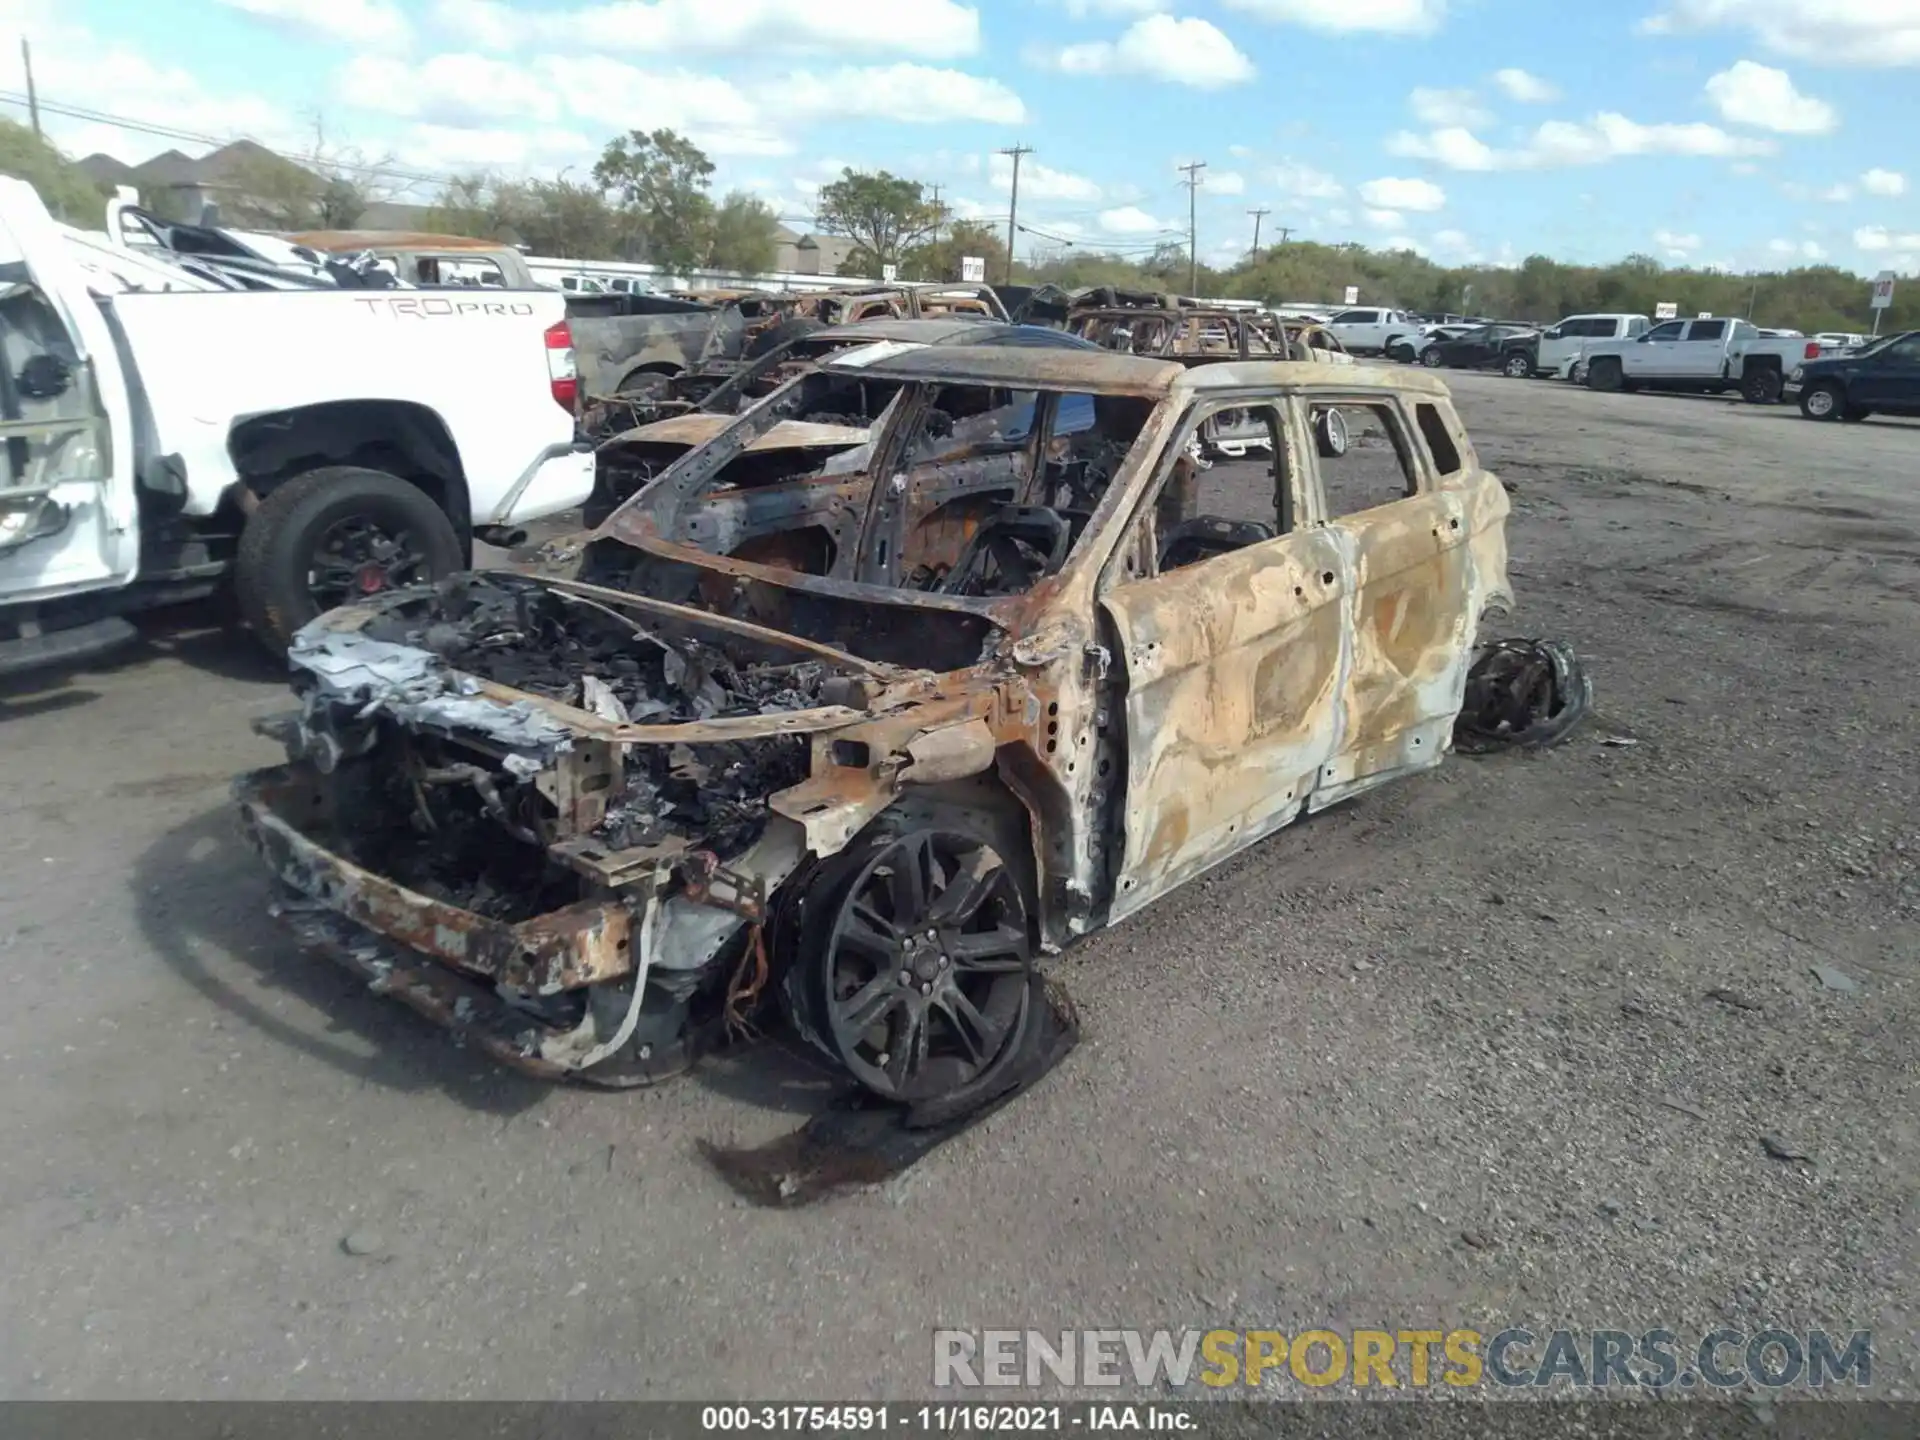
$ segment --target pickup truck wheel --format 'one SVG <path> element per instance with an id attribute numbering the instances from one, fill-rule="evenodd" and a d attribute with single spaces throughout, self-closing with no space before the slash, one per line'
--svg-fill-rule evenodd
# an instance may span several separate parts
<path id="1" fill-rule="evenodd" d="M 1780 400 L 1784 385 L 1783 378 L 1777 369 L 1762 369 L 1745 375 L 1741 388 L 1744 399 L 1752 404 L 1772 404 Z"/>
<path id="2" fill-rule="evenodd" d="M 1611 393 L 1620 391 L 1625 388 L 1623 369 L 1618 359 L 1602 358 L 1590 362 L 1587 377 L 1587 386 L 1594 390 Z"/>
<path id="3" fill-rule="evenodd" d="M 1525 353 L 1515 352 L 1507 357 L 1502 365 L 1503 373 L 1510 378 L 1529 378 L 1533 372 L 1533 363 Z"/>
<path id="4" fill-rule="evenodd" d="M 272 490 L 248 518 L 236 553 L 235 590 L 242 615 L 263 645 L 283 652 L 298 629 L 326 609 L 401 586 L 429 583 L 464 567 L 466 550 L 447 515 L 424 491 L 386 472 L 341 465 L 309 471 Z"/>
<path id="5" fill-rule="evenodd" d="M 1839 386 L 1829 382 L 1813 385 L 1803 390 L 1800 400 L 1800 407 L 1804 416 L 1809 419 L 1823 421 L 1840 419 L 1845 410 L 1844 396 Z"/>

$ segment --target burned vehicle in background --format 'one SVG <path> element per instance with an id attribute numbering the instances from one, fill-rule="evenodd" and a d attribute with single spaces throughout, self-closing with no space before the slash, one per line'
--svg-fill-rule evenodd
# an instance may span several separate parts
<path id="1" fill-rule="evenodd" d="M 824 328 L 908 320 L 1007 323 L 1006 310 L 992 290 L 982 285 L 894 285 L 880 289 L 797 292 L 725 291 L 705 292 L 730 320 L 723 343 L 712 344 L 680 366 L 664 363 L 647 367 L 647 374 L 612 389 L 587 385 L 582 427 L 589 436 L 602 437 L 684 410 L 747 370 L 766 375 L 765 358 Z M 704 292 L 677 292 L 675 303 Z"/>
<path id="2" fill-rule="evenodd" d="M 304 941 L 507 1064 L 540 1076 L 637 1085 L 679 1070 L 730 1027 L 775 1015 L 875 1096 L 961 1105 L 992 1093 L 1041 1011 L 1040 959 L 1128 915 L 1301 816 L 1443 761 L 1484 614 L 1507 605 L 1505 489 L 1479 463 L 1442 384 L 1420 372 L 1232 360 L 1203 366 L 1078 350 L 880 345 L 841 353 L 729 422 L 590 532 L 554 551 L 570 576 L 480 572 L 333 611 L 301 631 L 290 651 L 296 708 L 259 725 L 287 745 L 288 761 L 237 782 L 243 822 L 284 893 L 279 913 Z M 871 383 L 896 389 L 858 467 L 760 477 L 738 465 L 783 424 L 842 408 Z M 1197 469 L 1190 442 L 1224 410 L 1252 412 L 1268 430 L 1268 465 Z M 1367 419 L 1385 438 L 1337 459 L 1318 453 L 1311 416 L 1334 406 Z"/>
<path id="3" fill-rule="evenodd" d="M 1180 296 L 1100 288 L 1076 293 L 1066 324 L 1068 331 L 1114 351 L 1170 359 L 1189 366 L 1232 360 L 1286 359 L 1336 364 L 1354 363 L 1335 334 L 1314 320 L 1282 317 L 1263 310 L 1209 306 Z M 1229 411 L 1218 414 L 1198 435 L 1198 449 L 1205 458 L 1240 458 L 1267 444 L 1267 431 L 1257 416 Z M 1317 444 L 1329 458 L 1344 454 L 1349 441 L 1348 427 L 1338 409 L 1326 409 L 1312 417 Z"/>
<path id="4" fill-rule="evenodd" d="M 591 527 L 685 453 L 717 435 L 731 417 L 842 351 L 876 345 L 973 345 L 1095 350 L 1098 346 L 1062 331 L 955 316 L 943 319 L 865 321 L 808 330 L 744 366 L 678 413 L 632 427 L 607 439 L 598 447 L 595 492 L 584 508 L 583 519 Z M 763 484 L 782 468 L 801 472 L 866 443 L 867 430 L 897 393 L 897 385 L 875 381 L 843 389 L 835 410 L 805 413 L 760 437 L 735 466 L 736 472 L 751 464 Z M 1091 420 L 1083 406 L 1066 417 Z"/>

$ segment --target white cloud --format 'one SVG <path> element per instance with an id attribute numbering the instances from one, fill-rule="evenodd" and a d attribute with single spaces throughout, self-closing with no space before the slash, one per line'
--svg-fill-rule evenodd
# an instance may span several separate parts
<path id="1" fill-rule="evenodd" d="M 601 144 L 577 131 L 548 128 L 527 129 L 479 128 L 420 123 L 403 130 L 396 147 L 409 163 L 437 172 L 482 170 L 554 172 L 569 164 L 585 170 L 597 157 Z"/>
<path id="2" fill-rule="evenodd" d="M 1249 159 L 1256 153 L 1252 148 L 1242 144 L 1231 144 L 1227 147 L 1230 155 L 1238 159 Z"/>
<path id="3" fill-rule="evenodd" d="M 1663 229 L 1654 232 L 1653 239 L 1654 243 L 1664 248 L 1671 254 L 1682 256 L 1700 248 L 1702 242 L 1699 235 L 1691 233 L 1677 233 Z"/>
<path id="4" fill-rule="evenodd" d="M 1894 233 L 1881 226 L 1857 228 L 1853 233 L 1853 239 L 1857 248 L 1863 251 L 1875 253 L 1893 250 L 1906 250 L 1920 248 L 1920 232 L 1906 233 Z"/>
<path id="5" fill-rule="evenodd" d="M 1281 161 L 1269 174 L 1269 180 L 1277 192 L 1283 196 L 1296 199 L 1334 199 L 1344 195 L 1345 189 L 1332 175 L 1289 158 Z"/>
<path id="6" fill-rule="evenodd" d="M 792 125 L 767 118 L 752 98 L 727 78 L 687 71 L 650 71 L 599 55 L 544 56 L 532 62 L 534 70 L 563 97 L 570 117 L 596 131 L 616 132 L 663 127 L 676 129 L 715 155 L 778 155 L 793 152 Z"/>
<path id="7" fill-rule="evenodd" d="M 1029 155 L 1023 159 L 1020 169 L 1021 199 L 1093 202 L 1102 198 L 1102 188 L 1089 178 L 1043 165 Z M 1012 158 L 996 152 L 989 157 L 988 181 L 996 187 L 1006 187 L 1011 183 Z"/>
<path id="8" fill-rule="evenodd" d="M 1772 141 L 1735 136 L 1713 125 L 1698 123 L 1644 125 L 1609 111 L 1584 122 L 1552 121 L 1540 124 L 1522 147 L 1496 150 L 1460 126 L 1437 130 L 1424 135 L 1401 131 L 1388 138 L 1386 149 L 1393 155 L 1430 161 L 1454 170 L 1475 171 L 1542 169 L 1601 163 L 1625 157 L 1647 155 L 1726 157 L 1772 154 L 1776 147 Z"/>
<path id="9" fill-rule="evenodd" d="M 382 47 L 404 44 L 411 30 L 405 17 L 387 0 L 218 0 L 221 5 L 294 29 L 350 44 Z"/>
<path id="10" fill-rule="evenodd" d="M 1743 59 L 1708 79 L 1704 90 L 1723 120 L 1781 133 L 1810 135 L 1829 133 L 1839 125 L 1839 115 L 1830 103 L 1798 92 L 1787 72 Z"/>
<path id="11" fill-rule="evenodd" d="M 1390 209 L 1376 209 L 1370 208 L 1363 211 L 1364 218 L 1369 225 L 1382 230 L 1397 230 L 1404 225 L 1404 216 L 1398 211 Z"/>
<path id="12" fill-rule="evenodd" d="M 1786 197 L 1797 202 L 1817 202 L 1825 204 L 1838 204 L 1850 201 L 1854 194 L 1852 186 L 1842 181 L 1818 190 L 1798 182 L 1782 182 L 1779 188 Z"/>
<path id="13" fill-rule="evenodd" d="M 1467 255 L 1472 249 L 1472 242 L 1465 233 L 1456 229 L 1444 229 L 1434 233 L 1431 238 L 1430 247 L 1434 251 L 1457 255 Z"/>
<path id="14" fill-rule="evenodd" d="M 1770 50 L 1823 65 L 1890 67 L 1920 64 L 1920 0 L 1765 0 L 1670 0 L 1668 9 L 1640 23 L 1641 33 L 1666 34 L 1721 28 L 1745 28 Z"/>
<path id="15" fill-rule="evenodd" d="M 1202 89 L 1215 89 L 1247 81 L 1256 74 L 1252 63 L 1222 31 L 1204 19 L 1153 14 L 1133 23 L 1114 41 L 1093 41 L 1069 45 L 1053 53 L 1048 63 L 1068 74 L 1125 74 L 1138 75 Z"/>
<path id="16" fill-rule="evenodd" d="M 1772 154 L 1775 147 L 1771 142 L 1737 137 L 1705 122 L 1642 125 L 1616 113 L 1605 112 L 1586 123 L 1547 122 L 1536 129 L 1528 149 L 1541 165 L 1598 163 L 1627 156 L 1660 155 L 1723 157 Z"/>
<path id="17" fill-rule="evenodd" d="M 1090 15 L 1133 16 L 1157 12 L 1168 8 L 1166 0 L 1062 0 L 1067 12 L 1077 18 L 1084 18 Z"/>
<path id="18" fill-rule="evenodd" d="M 1767 247 L 1770 252 L 1782 256 L 1818 262 L 1826 257 L 1826 252 L 1822 246 L 1811 240 L 1796 242 L 1780 239 L 1769 240 Z"/>
<path id="19" fill-rule="evenodd" d="M 1422 253 L 1419 243 L 1414 239 L 1404 235 L 1396 235 L 1382 242 L 1380 248 L 1387 251 L 1405 251 L 1415 253 Z"/>
<path id="20" fill-rule="evenodd" d="M 1493 116 L 1472 91 L 1463 89 L 1443 89 L 1416 87 L 1409 96 L 1409 108 L 1422 124 L 1433 126 L 1473 126 L 1491 123 Z"/>
<path id="21" fill-rule="evenodd" d="M 775 114 L 782 110 L 804 117 L 830 117 L 838 119 L 877 119 L 917 123 L 951 123 L 965 120 L 1014 125 L 1027 119 L 1027 110 L 1019 96 L 1001 82 L 955 70 L 908 63 L 898 63 L 881 67 L 844 68 L 826 75 L 797 71 L 773 89 L 767 109 Z"/>
<path id="22" fill-rule="evenodd" d="M 506 117 L 552 122 L 561 115 L 561 99 L 551 82 L 535 70 L 511 62 L 472 54 L 441 54 L 416 65 L 396 58 L 360 55 L 343 67 L 336 81 L 339 94 L 348 105 L 382 114 L 413 118 L 440 125 L 485 128 Z"/>
<path id="23" fill-rule="evenodd" d="M 1210 170 L 1202 173 L 1203 191 L 1223 196 L 1238 196 L 1244 194 L 1246 188 L 1244 176 L 1235 171 L 1223 171 L 1215 172 Z"/>
<path id="24" fill-rule="evenodd" d="M 1109 234 L 1122 235 L 1144 235 L 1171 230 L 1175 227 L 1152 216 L 1135 206 L 1125 206 L 1103 212 L 1098 216 L 1101 229 Z"/>
<path id="25" fill-rule="evenodd" d="M 1404 131 L 1398 132 L 1389 138 L 1385 147 L 1391 155 L 1432 161 L 1451 169 L 1465 171 L 1485 171 L 1503 168 L 1518 168 L 1507 163 L 1507 158 L 1495 151 L 1463 127 L 1447 127 L 1423 136 Z"/>
<path id="26" fill-rule="evenodd" d="M 1341 207 L 1329 208 L 1325 216 L 1327 223 L 1341 228 L 1352 224 L 1352 215 L 1350 211 Z"/>
<path id="27" fill-rule="evenodd" d="M 1876 167 L 1867 171 L 1860 176 L 1860 186 L 1866 193 L 1884 197 L 1897 197 L 1905 193 L 1907 184 L 1904 174 Z"/>
<path id="28" fill-rule="evenodd" d="M 1227 5 L 1273 22 L 1292 24 L 1327 33 L 1372 32 L 1407 34 L 1429 33 L 1440 25 L 1447 8 L 1446 0 L 1226 0 Z"/>
<path id="29" fill-rule="evenodd" d="M 1494 73 L 1493 80 L 1509 98 L 1519 103 L 1547 103 L 1559 98 L 1559 90 L 1550 83 L 1520 68 L 1504 68 Z"/>
<path id="30" fill-rule="evenodd" d="M 1416 178 L 1383 177 L 1361 184 L 1359 194 L 1366 203 L 1379 209 L 1394 209 L 1422 213 L 1436 211 L 1444 207 L 1447 196 L 1442 188 L 1427 180 Z"/>
<path id="31" fill-rule="evenodd" d="M 954 0 L 833 0 L 829 3 L 795 3 L 791 0 L 623 0 L 571 10 L 523 10 L 492 0 L 442 0 L 438 19 L 483 16 L 472 32 L 454 30 L 472 43 L 500 49 L 571 45 L 596 54 L 617 51 L 669 54 L 676 58 L 725 54 L 757 55 L 814 52 L 835 55 L 893 53 L 948 60 L 974 53 L 980 46 L 979 11 Z"/>
<path id="32" fill-rule="evenodd" d="M 518 43 L 521 20 L 509 6 L 497 0 L 436 0 L 432 12 L 432 22 L 436 28 L 466 44 L 490 51 L 508 51 Z"/>

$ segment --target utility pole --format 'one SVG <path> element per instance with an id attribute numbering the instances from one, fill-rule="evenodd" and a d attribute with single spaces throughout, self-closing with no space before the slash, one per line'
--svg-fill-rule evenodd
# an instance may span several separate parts
<path id="1" fill-rule="evenodd" d="M 1282 247 L 1287 243 L 1292 233 L 1292 227 L 1280 227 L 1280 239 L 1279 243 Z"/>
<path id="2" fill-rule="evenodd" d="M 997 152 L 1011 157 L 1012 167 L 1007 246 L 1008 252 L 1005 270 L 1004 282 L 1011 285 L 1016 228 L 1019 170 L 1021 158 L 1025 155 L 1033 152 L 1032 147 L 1017 145 Z"/>
<path id="3" fill-rule="evenodd" d="M 30 48 L 27 38 L 23 36 L 21 40 L 21 47 L 30 115 L 31 127 L 36 138 L 43 138 L 32 66 Z"/>
<path id="4" fill-rule="evenodd" d="M 1270 213 L 1269 209 L 1265 207 L 1248 211 L 1255 221 L 1252 246 L 1250 254 L 1257 259 L 1259 252 L 1259 239 L 1261 224 L 1263 217 Z"/>
<path id="5" fill-rule="evenodd" d="M 1190 231 L 1189 240 L 1190 262 L 1189 295 L 1197 293 L 1197 190 L 1201 182 L 1199 172 L 1205 168 L 1208 162 L 1193 162 L 1187 165 L 1175 167 L 1185 172 L 1188 178 L 1183 182 L 1190 189 Z"/>
<path id="6" fill-rule="evenodd" d="M 938 184 L 930 185 L 932 192 L 933 225 L 932 242 L 935 246 L 939 243 L 943 214 L 940 203 L 940 197 L 943 186 Z"/>

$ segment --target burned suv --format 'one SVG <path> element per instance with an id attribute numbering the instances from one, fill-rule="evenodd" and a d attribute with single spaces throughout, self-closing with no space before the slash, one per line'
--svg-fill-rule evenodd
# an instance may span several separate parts
<path id="1" fill-rule="evenodd" d="M 842 353 L 784 387 L 668 468 L 597 528 L 549 552 L 551 574 L 476 572 L 333 611 L 300 631 L 290 651 L 298 707 L 261 725 L 285 743 L 289 761 L 238 782 L 244 823 L 284 892 L 280 912 L 305 941 L 512 1066 L 542 1076 L 640 1084 L 678 1070 L 728 1029 L 778 1018 L 874 1094 L 916 1104 L 986 1095 L 1041 1020 L 1040 959 L 1129 914 L 1302 815 L 1443 762 L 1484 613 L 1507 602 L 1504 488 L 1481 467 L 1441 383 L 1421 373 L 1284 361 L 1203 365 L 1086 351 L 884 344 Z M 765 480 L 749 461 L 758 439 L 875 381 L 897 387 L 866 448 Z M 1197 468 L 1192 437 L 1226 408 L 1255 415 L 1270 440 L 1261 462 Z M 1337 405 L 1364 440 L 1338 459 L 1317 453 L 1309 417 Z"/>

